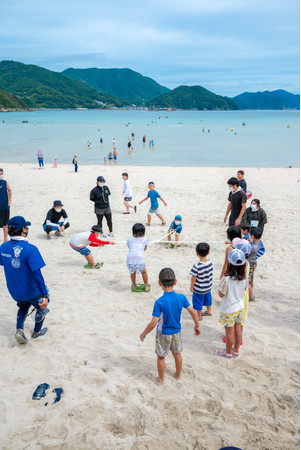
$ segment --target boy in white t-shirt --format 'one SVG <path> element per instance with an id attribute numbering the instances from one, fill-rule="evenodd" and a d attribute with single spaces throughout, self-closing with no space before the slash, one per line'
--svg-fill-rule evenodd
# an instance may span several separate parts
<path id="1" fill-rule="evenodd" d="M 132 227 L 133 237 L 128 239 L 126 243 L 129 249 L 126 262 L 130 273 L 130 277 L 132 282 L 132 291 L 140 291 L 142 286 L 144 291 L 148 292 L 150 288 L 148 284 L 148 277 L 145 264 L 144 257 L 144 251 L 147 249 L 148 241 L 144 236 L 145 234 L 145 229 L 144 225 L 140 223 L 137 223 Z M 136 283 L 136 272 L 138 275 L 141 273 L 143 279 L 144 285 L 138 287 Z"/>
<path id="2" fill-rule="evenodd" d="M 126 212 L 122 213 L 125 214 L 130 214 L 129 209 L 130 208 L 134 209 L 134 210 L 136 214 L 137 208 L 137 207 L 130 204 L 129 202 L 133 200 L 132 199 L 133 196 L 130 182 L 128 179 L 128 173 L 122 173 L 122 177 L 124 181 L 123 188 L 123 192 L 124 204 L 126 208 Z"/>

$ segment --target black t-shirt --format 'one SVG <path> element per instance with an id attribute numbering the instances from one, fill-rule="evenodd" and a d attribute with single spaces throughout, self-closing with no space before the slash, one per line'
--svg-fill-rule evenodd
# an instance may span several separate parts
<path id="1" fill-rule="evenodd" d="M 47 220 L 48 220 L 53 223 L 58 223 L 60 220 L 62 216 L 64 219 L 67 218 L 67 214 L 65 210 L 63 209 L 59 212 L 55 211 L 55 209 L 53 208 L 48 211 L 48 212 L 45 220 L 43 225 L 45 225 Z"/>
<path id="2" fill-rule="evenodd" d="M 244 191 L 240 190 L 235 193 L 230 192 L 229 195 L 228 199 L 231 203 L 231 208 L 230 221 L 235 222 L 235 221 L 238 217 L 240 213 L 242 208 L 242 204 L 246 204 L 246 195 Z"/>

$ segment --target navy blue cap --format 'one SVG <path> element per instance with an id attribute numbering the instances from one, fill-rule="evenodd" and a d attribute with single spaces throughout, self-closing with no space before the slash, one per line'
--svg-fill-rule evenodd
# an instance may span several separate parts
<path id="1" fill-rule="evenodd" d="M 60 200 L 57 200 L 53 202 L 53 207 L 62 206 L 63 206 L 63 205 Z"/>
<path id="2" fill-rule="evenodd" d="M 26 221 L 24 217 L 20 216 L 15 216 L 8 221 L 8 225 L 9 227 L 13 227 L 17 230 L 19 230 L 23 228 L 24 227 L 30 226 L 32 224 L 28 221 Z"/>
<path id="3" fill-rule="evenodd" d="M 100 176 L 97 178 L 97 182 L 105 182 L 105 181 L 104 177 Z"/>

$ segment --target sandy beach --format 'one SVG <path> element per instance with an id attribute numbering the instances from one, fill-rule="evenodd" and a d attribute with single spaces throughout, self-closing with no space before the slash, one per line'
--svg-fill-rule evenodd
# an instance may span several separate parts
<path id="1" fill-rule="evenodd" d="M 29 241 L 38 247 L 46 263 L 42 272 L 50 293 L 50 312 L 45 321 L 49 333 L 21 347 L 14 339 L 17 306 L 8 293 L 2 268 L 0 269 L 1 303 L 0 332 L 0 448 L 4 450 L 17 449 L 190 449 L 217 450 L 224 446 L 233 445 L 245 450 L 299 449 L 299 187 L 299 169 L 271 168 L 244 168 L 249 190 L 260 200 L 268 219 L 263 238 L 267 253 L 258 261 L 254 287 L 256 302 L 249 305 L 248 320 L 244 328 L 244 340 L 239 359 L 227 360 L 216 355 L 216 351 L 222 347 L 223 328 L 219 322 L 219 300 L 217 288 L 225 251 L 226 226 L 223 222 L 227 204 L 228 189 L 227 180 L 241 168 L 112 166 L 80 165 L 77 175 L 71 165 L 60 165 L 55 170 L 50 163 L 41 171 L 37 165 L 4 163 L 3 170 L 13 192 L 11 216 L 22 215 L 32 223 L 29 232 Z M 214 266 L 213 303 L 213 316 L 202 318 L 200 337 L 194 336 L 192 319 L 184 309 L 182 316 L 183 358 L 183 379 L 180 383 L 173 378 L 174 363 L 171 355 L 167 357 L 165 386 L 155 386 L 156 358 L 154 351 L 155 330 L 141 343 L 139 336 L 151 318 L 154 301 L 163 294 L 157 282 L 160 269 L 167 266 L 174 269 L 178 282 L 176 291 L 185 294 L 191 303 L 189 271 L 196 260 L 194 244 L 204 240 L 211 245 L 210 258 Z M 176 250 L 169 249 L 163 242 L 150 245 L 145 255 L 151 289 L 150 293 L 132 293 L 126 262 L 127 248 L 124 241 L 131 236 L 131 226 L 137 222 L 146 223 L 147 201 L 138 208 L 137 214 L 123 215 L 122 182 L 121 174 L 128 171 L 136 204 L 146 196 L 148 181 L 152 181 L 169 206 L 159 206 L 168 225 L 177 213 L 183 216 L 182 246 Z M 103 175 L 112 194 L 110 199 L 116 245 L 100 248 L 100 259 L 105 263 L 99 271 L 84 270 L 85 258 L 68 247 L 69 239 L 76 233 L 89 230 L 96 222 L 93 205 L 88 196 L 99 175 Z M 46 239 L 42 226 L 48 210 L 56 199 L 61 200 L 72 224 L 62 238 Z M 168 230 L 154 217 L 152 224 L 145 232 L 150 242 L 164 237 Z M 38 384 L 47 382 L 50 386 L 47 396 L 39 401 L 32 401 L 32 395 Z M 52 404 L 54 396 L 51 390 L 58 387 L 65 389 L 60 403 Z M 30 337 L 34 323 L 29 317 L 25 325 L 25 334 Z"/>

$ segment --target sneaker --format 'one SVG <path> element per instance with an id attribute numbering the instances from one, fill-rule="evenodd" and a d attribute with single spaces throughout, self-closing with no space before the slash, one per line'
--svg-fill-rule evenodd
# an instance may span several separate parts
<path id="1" fill-rule="evenodd" d="M 50 234 L 47 234 L 46 237 L 47 240 L 50 240 L 51 238 Z"/>
<path id="2" fill-rule="evenodd" d="M 62 235 L 58 230 L 56 231 L 55 231 L 54 235 L 58 237 L 62 237 Z"/>
<path id="3" fill-rule="evenodd" d="M 39 331 L 41 332 L 34 332 L 32 333 L 31 338 L 35 339 L 46 334 L 47 332 L 47 328 L 44 328 Z"/>
<path id="4" fill-rule="evenodd" d="M 134 206 L 134 210 L 136 214 L 137 211 L 137 206 Z"/>
<path id="5" fill-rule="evenodd" d="M 162 222 L 161 225 L 164 226 L 166 225 L 166 222 Z"/>
<path id="6" fill-rule="evenodd" d="M 114 237 L 114 234 L 112 233 L 108 233 L 107 236 L 110 237 Z"/>
<path id="7" fill-rule="evenodd" d="M 23 330 L 21 329 L 17 329 L 15 335 L 15 337 L 18 343 L 20 344 L 24 344 L 28 342 L 28 340 L 25 335 Z"/>
<path id="8" fill-rule="evenodd" d="M 123 214 L 130 214 L 130 212 L 123 212 Z"/>

